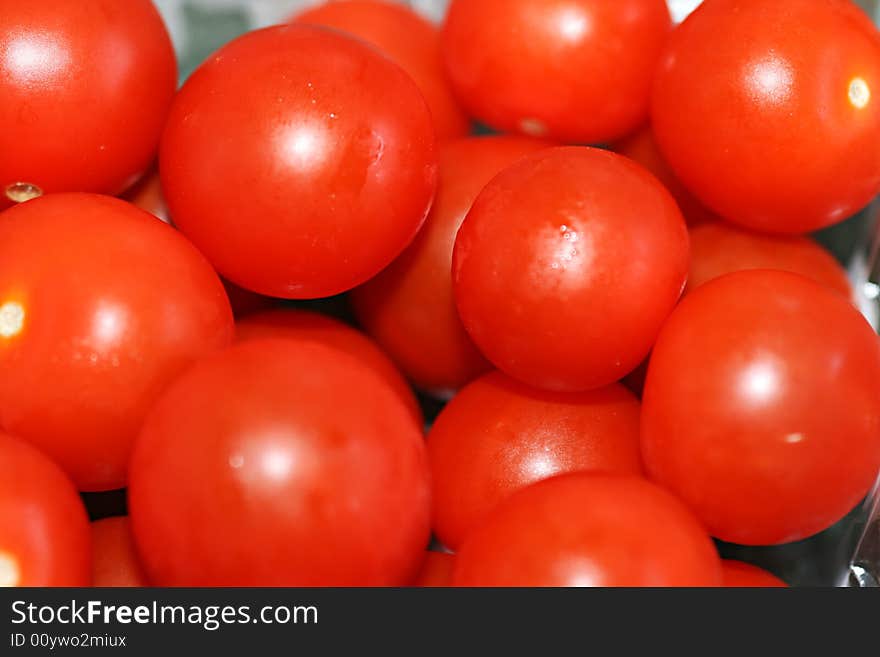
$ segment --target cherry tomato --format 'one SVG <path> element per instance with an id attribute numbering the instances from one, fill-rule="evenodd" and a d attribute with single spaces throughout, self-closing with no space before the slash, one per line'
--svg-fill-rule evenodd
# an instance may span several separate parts
<path id="1" fill-rule="evenodd" d="M 0 213 L 0 379 L 0 427 L 37 445 L 66 470 L 81 490 L 106 490 L 124 487 L 130 447 L 145 414 L 164 387 L 194 360 L 231 342 L 234 329 L 229 304 L 218 277 L 201 254 L 177 232 L 154 217 L 118 199 L 88 194 L 46 195 Z"/>
<path id="2" fill-rule="evenodd" d="M 119 194 L 145 170 L 154 158 L 162 129 L 177 83 L 176 61 L 170 38 L 151 0 L 41 0 L 37 2 L 0 2 L 0 143 L 0 198 L 19 202 L 46 192 L 80 191 Z"/>
<path id="3" fill-rule="evenodd" d="M 722 560 L 722 569 L 723 586 L 737 588 L 773 588 L 788 587 L 785 582 L 763 569 L 747 563 L 733 560 Z"/>
<path id="4" fill-rule="evenodd" d="M 455 236 L 478 194 L 495 175 L 521 157 L 546 147 L 549 143 L 528 138 L 499 136 L 464 139 L 450 142 L 440 147 L 440 177 L 437 196 L 426 223 L 410 247 L 393 263 L 377 276 L 352 292 L 351 301 L 358 320 L 383 347 L 417 385 L 428 390 L 455 390 L 491 368 L 467 335 L 456 312 L 450 273 Z"/>
<path id="5" fill-rule="evenodd" d="M 59 468 L 34 447 L 0 432 L 0 586 L 88 586 L 91 580 L 91 550 L 88 520 L 85 509 L 74 486 Z"/>
<path id="6" fill-rule="evenodd" d="M 684 186 L 678 179 L 660 152 L 650 126 L 646 126 L 624 139 L 614 144 L 613 150 L 637 162 L 653 174 L 667 189 L 674 197 L 687 223 L 692 226 L 703 222 L 717 220 L 716 216 L 698 201 Z"/>
<path id="7" fill-rule="evenodd" d="M 567 391 L 584 390 L 603 386 L 623 378 L 647 355 L 664 320 L 677 302 L 685 283 L 688 263 L 688 239 L 684 221 L 672 197 L 654 177 L 625 157 L 593 148 L 561 147 L 524 157 L 501 173 L 481 192 L 457 235 L 453 260 L 453 283 L 456 302 L 464 326 L 484 355 L 505 373 L 537 387 Z"/>
<path id="8" fill-rule="evenodd" d="M 418 402 L 409 385 L 386 354 L 364 334 L 333 318 L 309 311 L 279 309 L 251 315 L 236 324 L 236 336 L 239 341 L 260 338 L 288 338 L 311 341 L 342 350 L 370 367 L 396 393 L 400 400 L 409 410 L 414 420 L 421 426 L 423 419 Z"/>
<path id="9" fill-rule="evenodd" d="M 149 586 L 132 538 L 128 517 L 110 517 L 90 523 L 94 557 L 92 583 L 96 587 L 142 587 Z"/>
<path id="10" fill-rule="evenodd" d="M 229 299 L 233 314 L 237 318 L 242 318 L 252 314 L 273 309 L 279 304 L 278 300 L 271 297 L 264 296 L 244 289 L 228 281 L 222 280 L 226 292 Z"/>
<path id="11" fill-rule="evenodd" d="M 683 183 L 704 203 L 726 219 L 743 226 L 774 233 L 802 233 L 838 222 L 865 206 L 880 190 L 880 67 L 880 36 L 868 17 L 850 0 L 708 0 L 676 29 L 666 51 L 654 88 L 652 123 L 660 148 Z"/>
<path id="12" fill-rule="evenodd" d="M 341 30 L 363 39 L 379 49 L 408 73 L 419 87 L 432 113 L 437 137 L 443 139 L 465 136 L 470 130 L 469 119 L 458 105 L 447 79 L 442 60 L 439 29 L 408 7 L 383 0 L 343 0 L 325 3 L 301 13 L 295 17 L 296 22 L 325 26 Z"/>
<path id="13" fill-rule="evenodd" d="M 848 299 L 852 297 L 852 289 L 845 271 L 832 255 L 811 239 L 799 236 L 776 236 L 757 233 L 720 222 L 700 224 L 690 230 L 691 259 L 688 289 L 691 290 L 723 274 L 750 269 L 771 269 L 787 271 L 800 274 L 826 285 Z"/>
<path id="14" fill-rule="evenodd" d="M 433 482 L 433 528 L 438 539 L 448 548 L 457 549 L 470 531 L 479 526 L 496 506 L 515 492 L 533 483 L 562 473 L 580 471 L 604 471 L 625 474 L 642 474 L 639 441 L 639 401 L 619 383 L 590 392 L 566 393 L 538 391 L 495 371 L 467 385 L 441 412 L 430 431 L 427 442 Z"/>
<path id="15" fill-rule="evenodd" d="M 452 586 L 452 577 L 455 559 L 453 554 L 439 552 L 429 551 L 426 555 L 419 572 L 413 584 L 415 587 L 428 587 L 432 588 Z"/>
<path id="16" fill-rule="evenodd" d="M 436 159 L 431 115 L 415 83 L 398 66 L 362 42 L 324 28 L 286 25 L 250 32 L 223 47 L 194 73 L 175 99 L 162 142 L 160 168 L 163 188 L 175 224 L 192 239 L 226 278 L 252 291 L 277 297 L 304 298 L 330 296 L 360 284 L 390 263 L 411 241 L 426 217 L 436 186 Z"/>
<path id="17" fill-rule="evenodd" d="M 140 180 L 123 194 L 121 198 L 159 218 L 164 222 L 172 224 L 169 213 L 162 193 L 160 177 L 157 168 L 152 168 Z"/>
<path id="18" fill-rule="evenodd" d="M 421 564 L 429 538 L 430 491 L 427 459 L 420 429 L 408 408 L 374 370 L 342 351 L 312 342 L 278 338 L 245 341 L 194 366 L 168 389 L 148 417 L 134 450 L 129 498 L 134 535 L 151 581 L 163 586 L 266 585 L 315 586 L 405 585 L 411 582 Z"/>
<path id="19" fill-rule="evenodd" d="M 523 489 L 498 507 L 481 526 L 471 533 L 456 556 L 453 578 L 455 586 L 601 586 L 716 586 L 721 584 L 721 565 L 713 544 L 703 528 L 684 506 L 670 494 L 638 477 L 575 473 L 548 479 Z"/>
<path id="20" fill-rule="evenodd" d="M 444 59 L 449 76 L 462 104 L 475 117 L 497 129 L 579 143 L 597 143 L 620 138 L 637 128 L 647 118 L 652 77 L 672 25 L 665 0 L 452 0 L 443 32 Z"/>
<path id="21" fill-rule="evenodd" d="M 649 475 L 683 499 L 718 539 L 743 544 L 775 544 L 798 540 L 823 530 L 844 516 L 868 492 L 880 468 L 880 343 L 870 326 L 850 303 L 838 293 L 797 274 L 765 269 L 732 273 L 702 285 L 685 298 L 666 323 L 653 350 L 643 396 L 641 436 L 643 455 Z"/>

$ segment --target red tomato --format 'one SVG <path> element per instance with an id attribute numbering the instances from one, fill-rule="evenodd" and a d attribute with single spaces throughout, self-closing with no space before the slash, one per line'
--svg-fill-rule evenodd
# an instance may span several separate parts
<path id="1" fill-rule="evenodd" d="M 797 273 L 826 285 L 848 299 L 852 298 L 852 289 L 845 271 L 832 255 L 811 239 L 799 236 L 775 236 L 756 233 L 719 222 L 700 224 L 690 230 L 691 259 L 688 289 L 692 290 L 706 282 L 727 273 L 752 269 L 773 269 Z"/>
<path id="2" fill-rule="evenodd" d="M 868 323 L 843 296 L 798 274 L 768 270 L 731 273 L 705 284 L 688 295 L 668 320 L 654 348 L 644 389 L 641 440 L 648 475 L 683 499 L 719 539 L 742 544 L 775 544 L 798 540 L 825 529 L 845 515 L 868 492 L 880 468 L 880 343 Z"/>
<path id="3" fill-rule="evenodd" d="M 716 586 L 721 584 L 721 565 L 713 544 L 698 522 L 680 502 L 667 492 L 638 477 L 575 473 L 555 477 L 535 484 L 515 494 L 495 510 L 481 526 L 471 533 L 456 556 L 453 578 L 455 586 L 597 586 L 601 587 L 620 586 Z"/>
<path id="4" fill-rule="evenodd" d="M 60 469 L 40 452 L 23 442 L 0 432 L 0 586 L 88 586 L 91 580 L 91 550 L 88 519 L 82 502 L 73 485 Z"/>
<path id="5" fill-rule="evenodd" d="M 57 194 L 26 202 L 0 214 L 0 371 L 0 427 L 37 445 L 67 470 L 81 490 L 106 490 L 124 487 L 131 444 L 146 413 L 164 387 L 196 359 L 231 342 L 234 329 L 229 304 L 218 277 L 206 261 L 179 233 L 146 213 L 118 199 L 87 194 Z"/>
<path id="6" fill-rule="evenodd" d="M 722 560 L 722 569 L 723 586 L 737 588 L 771 588 L 788 587 L 785 582 L 763 569 L 747 563 L 733 560 Z"/>
<path id="7" fill-rule="evenodd" d="M 295 22 L 327 26 L 344 31 L 365 40 L 379 49 L 408 73 L 419 87 L 432 113 L 438 139 L 447 139 L 466 135 L 470 130 L 469 119 L 458 105 L 447 79 L 442 60 L 439 29 L 408 7 L 383 0 L 344 0 L 328 2 L 296 15 Z"/>
<path id="8" fill-rule="evenodd" d="M 21 201 L 44 192 L 83 191 L 117 194 L 127 188 L 152 161 L 177 83 L 176 63 L 171 40 L 151 0 L 41 0 L 37 2 L 0 2 L 0 141 L 0 198 Z"/>
<path id="9" fill-rule="evenodd" d="M 709 0 L 675 30 L 654 86 L 652 123 L 660 148 L 683 183 L 705 204 L 725 218 L 740 225 L 773 233 L 802 233 L 838 222 L 865 206 L 880 190 L 880 77 L 880 36 L 868 17 L 850 0 Z"/>
<path id="10" fill-rule="evenodd" d="M 662 324 L 680 296 L 687 275 L 688 239 L 684 221 L 672 197 L 649 173 L 622 156 L 592 148 L 566 147 L 550 149 L 523 158 L 496 177 L 480 194 L 457 234 L 453 260 L 453 284 L 458 309 L 468 333 L 487 358 L 508 374 L 537 387 L 568 391 L 600 387 L 621 379 L 647 355 Z"/>
<path id="11" fill-rule="evenodd" d="M 689 225 L 695 225 L 705 221 L 711 221 L 717 218 L 712 212 L 708 210 L 684 187 L 663 157 L 659 150 L 652 132 L 650 126 L 646 126 L 614 145 L 613 150 L 637 162 L 657 177 L 660 182 L 668 189 L 675 199 L 681 210 L 685 219 Z"/>
<path id="12" fill-rule="evenodd" d="M 452 0 L 442 36 L 446 68 L 461 102 L 475 117 L 497 129 L 579 143 L 597 143 L 619 138 L 635 129 L 647 119 L 651 83 L 655 68 L 672 25 L 665 0 Z"/>
<path id="13" fill-rule="evenodd" d="M 154 168 L 149 171 L 133 186 L 124 193 L 121 198 L 159 218 L 166 223 L 172 224 L 162 191 L 158 169 Z"/>
<path id="14" fill-rule="evenodd" d="M 324 586 L 404 585 L 412 581 L 424 557 L 430 531 L 429 471 L 420 427 L 394 391 L 371 368 L 339 350 L 310 342 L 263 338 L 242 343 L 194 366 L 168 389 L 148 417 L 134 450 L 129 498 L 134 535 L 151 581 L 160 585 L 213 586 L 265 585 Z"/>
<path id="15" fill-rule="evenodd" d="M 448 587 L 452 586 L 452 577 L 455 560 L 455 556 L 453 554 L 429 551 L 427 552 L 420 571 L 414 581 L 413 586 L 420 587 Z"/>
<path id="16" fill-rule="evenodd" d="M 478 194 L 495 175 L 519 158 L 548 146 L 547 142 L 525 138 L 500 136 L 463 139 L 444 144 L 440 150 L 440 177 L 437 196 L 425 225 L 410 247 L 383 272 L 351 293 L 351 302 L 358 320 L 395 360 L 415 384 L 427 390 L 455 390 L 491 368 L 473 344 L 461 324 L 454 302 L 450 272 L 455 236 Z"/>
<path id="17" fill-rule="evenodd" d="M 229 299 L 233 314 L 237 318 L 241 318 L 258 312 L 271 310 L 278 305 L 278 300 L 271 297 L 264 296 L 244 289 L 228 281 L 222 280 L 226 292 Z"/>
<path id="18" fill-rule="evenodd" d="M 160 165 L 163 188 L 175 224 L 194 241 L 226 278 L 247 289 L 276 297 L 303 298 L 330 296 L 360 284 L 389 264 L 415 236 L 429 209 L 437 180 L 432 117 L 416 85 L 399 67 L 367 45 L 330 30 L 308 26 L 279 26 L 248 33 L 223 47 L 193 74 L 175 99 L 162 143 Z"/>
<path id="19" fill-rule="evenodd" d="M 280 309 L 251 315 L 236 324 L 236 336 L 239 341 L 257 338 L 289 338 L 302 341 L 311 341 L 342 350 L 367 365 L 384 380 L 409 410 L 414 420 L 421 426 L 423 419 L 418 402 L 409 385 L 386 354 L 364 334 L 333 318 L 309 311 Z"/>
<path id="20" fill-rule="evenodd" d="M 91 523 L 92 542 L 94 555 L 92 584 L 96 587 L 142 587 L 149 586 L 132 538 L 128 517 L 110 517 Z"/>
<path id="21" fill-rule="evenodd" d="M 639 401 L 620 384 L 582 393 L 561 393 L 538 391 L 494 371 L 464 388 L 441 412 L 430 431 L 427 442 L 433 482 L 433 528 L 438 539 L 447 547 L 457 549 L 470 531 L 479 526 L 498 504 L 526 486 L 559 474 L 578 471 L 604 471 L 625 474 L 642 474 L 639 441 Z"/>

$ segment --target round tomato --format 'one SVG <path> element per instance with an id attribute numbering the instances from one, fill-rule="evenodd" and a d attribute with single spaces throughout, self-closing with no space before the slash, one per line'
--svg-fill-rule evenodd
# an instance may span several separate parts
<path id="1" fill-rule="evenodd" d="M 551 586 L 574 587 L 648 586 L 653 587 L 686 586 L 717 586 L 721 584 L 721 564 L 712 542 L 698 522 L 680 502 L 664 490 L 638 477 L 575 473 L 548 479 L 521 490 L 499 506 L 482 525 L 470 534 L 455 559 L 453 582 L 455 586 Z"/>
<path id="2" fill-rule="evenodd" d="M 766 232 L 802 233 L 838 222 L 865 206 L 880 190 L 880 76 L 880 36 L 869 18 L 850 0 L 708 0 L 673 32 L 654 86 L 652 125 L 662 152 L 684 184 L 711 209 L 732 222 Z"/>
<path id="3" fill-rule="evenodd" d="M 93 550 L 93 571 L 92 584 L 96 587 L 143 587 L 149 585 L 140 562 L 131 534 L 128 517 L 112 517 L 96 521 L 91 524 L 91 531 Z"/>
<path id="4" fill-rule="evenodd" d="M 445 143 L 440 149 L 440 176 L 437 195 L 426 223 L 410 247 L 393 263 L 376 277 L 352 291 L 351 302 L 358 320 L 395 360 L 409 377 L 421 388 L 434 391 L 456 390 L 491 367 L 472 343 L 462 325 L 455 307 L 450 273 L 454 241 L 462 222 L 478 194 L 495 175 L 519 158 L 548 146 L 547 142 L 527 138 L 498 136 L 463 139 Z"/>
<path id="5" fill-rule="evenodd" d="M 420 571 L 414 581 L 413 586 L 420 587 L 429 587 L 433 588 L 442 587 L 448 587 L 452 586 L 452 575 L 454 566 L 455 558 L 453 554 L 432 551 L 428 551 L 422 564 Z"/>
<path id="6" fill-rule="evenodd" d="M 409 409 L 414 420 L 421 425 L 423 420 L 418 401 L 409 385 L 386 354 L 364 334 L 336 319 L 310 311 L 280 309 L 251 315 L 237 322 L 235 335 L 239 341 L 260 338 L 289 338 L 302 341 L 312 341 L 341 350 L 360 360 L 381 377 L 390 388 L 394 390 L 403 404 Z"/>
<path id="7" fill-rule="evenodd" d="M 447 79 L 442 60 L 439 29 L 408 7 L 383 0 L 343 0 L 327 2 L 296 15 L 295 22 L 327 26 L 355 35 L 375 46 L 406 71 L 418 85 L 432 113 L 438 139 L 447 139 L 466 135 L 470 130 L 469 119 L 458 105 Z"/>
<path id="8" fill-rule="evenodd" d="M 720 222 L 710 222 L 694 227 L 690 230 L 691 260 L 687 289 L 692 290 L 706 282 L 724 274 L 738 271 L 756 269 L 773 269 L 797 273 L 826 285 L 848 299 L 852 297 L 852 289 L 845 271 L 832 255 L 810 238 L 799 236 L 776 236 L 757 233 Z"/>
<path id="9" fill-rule="evenodd" d="M 553 138 L 566 142 L 595 143 L 621 138 L 646 121 L 654 70 L 672 25 L 665 0 L 452 0 L 443 31 L 444 59 L 449 76 L 462 104 L 473 116 L 499 130 Z"/>
<path id="10" fill-rule="evenodd" d="M 398 66 L 364 43 L 325 28 L 286 25 L 251 32 L 224 46 L 190 77 L 174 101 L 162 143 L 160 161 L 162 183 L 173 221 L 208 257 L 224 277 L 245 288 L 275 297 L 306 298 L 330 296 L 362 283 L 390 263 L 413 238 L 427 215 L 436 185 L 436 158 L 431 115 L 417 87 Z"/>
<path id="11" fill-rule="evenodd" d="M 177 232 L 154 217 L 118 199 L 88 194 L 46 195 L 0 213 L 0 427 L 37 445 L 66 470 L 81 490 L 106 490 L 124 487 L 131 444 L 146 413 L 164 387 L 196 359 L 231 342 L 234 328 L 228 301 L 217 276 L 203 256 Z"/>
<path id="12" fill-rule="evenodd" d="M 775 544 L 799 540 L 827 528 L 851 510 L 868 491 L 880 470 L 880 340 L 856 309 L 840 294 L 797 274 L 767 270 L 731 273 L 702 285 L 685 298 L 666 323 L 653 350 L 643 396 L 641 437 L 644 462 L 650 476 L 685 500 L 716 538 L 748 545 Z"/>
<path id="13" fill-rule="evenodd" d="M 0 432 L 0 586 L 64 586 L 73 587 L 88 586 L 91 580 L 91 549 L 87 514 L 74 486 L 59 468 L 41 453 L 29 445 Z"/>
<path id="14" fill-rule="evenodd" d="M 120 197 L 125 200 L 157 217 L 166 223 L 172 224 L 161 188 L 161 183 L 158 169 L 153 168 Z"/>
<path id="15" fill-rule="evenodd" d="M 482 191 L 464 221 L 456 239 L 453 261 L 454 294 L 463 324 L 482 353 L 502 371 L 536 387 L 566 391 L 586 390 L 614 383 L 636 367 L 648 353 L 664 320 L 677 302 L 685 283 L 688 264 L 688 236 L 682 216 L 671 196 L 654 177 L 625 157 L 592 148 L 562 146 L 524 157 L 494 178 Z"/>
<path id="16" fill-rule="evenodd" d="M 763 569 L 747 563 L 733 560 L 722 560 L 722 569 L 723 586 L 735 588 L 773 588 L 788 587 L 785 582 Z"/>
<path id="17" fill-rule="evenodd" d="M 159 585 L 184 586 L 331 586 L 404 585 L 411 582 L 423 560 L 430 533 L 430 491 L 428 466 L 421 429 L 396 393 L 369 367 L 342 351 L 312 342 L 278 338 L 245 341 L 194 366 L 169 388 L 148 416 L 133 453 L 129 499 L 134 535 L 150 579 Z"/>
<path id="18" fill-rule="evenodd" d="M 533 483 L 562 473 L 578 471 L 605 471 L 626 474 L 642 474 L 639 441 L 639 401 L 620 384 L 582 393 L 561 393 L 536 390 L 495 371 L 469 384 L 442 410 L 429 433 L 427 442 L 433 482 L 433 528 L 438 539 L 447 547 L 457 549 L 470 531 L 481 524 L 492 509 L 515 492 Z"/>
<path id="19" fill-rule="evenodd" d="M 46 192 L 81 191 L 117 194 L 126 189 L 152 162 L 177 82 L 176 63 L 171 41 L 159 14 L 150 0 L 41 0 L 37 2 L 0 2 L 0 141 L 0 208 L 3 201 L 23 201 Z"/>
<path id="20" fill-rule="evenodd" d="M 714 220 L 718 218 L 697 200 L 678 179 L 660 152 L 650 126 L 646 126 L 631 135 L 613 145 L 613 150 L 637 162 L 653 174 L 665 186 L 675 199 L 687 223 L 693 226 L 702 222 Z"/>

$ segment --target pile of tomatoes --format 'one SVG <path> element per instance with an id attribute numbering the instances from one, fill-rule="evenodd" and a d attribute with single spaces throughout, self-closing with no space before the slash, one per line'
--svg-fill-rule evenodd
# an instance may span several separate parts
<path id="1" fill-rule="evenodd" d="M 746 564 L 721 561 L 712 538 L 744 545 L 776 545 L 815 535 L 841 519 L 868 493 L 880 470 L 880 342 L 857 308 L 846 272 L 806 233 L 847 219 L 880 193 L 880 33 L 850 0 L 708 0 L 677 27 L 662 0 L 453 0 L 441 27 L 402 6 L 378 0 L 329 1 L 276 26 L 247 33 L 217 50 L 177 91 L 177 67 L 166 28 L 150 0 L 0 0 L 0 578 L 4 585 L 678 586 L 782 585 L 774 576 Z M 124 489 L 130 515 L 90 523 L 80 493 Z M 350 322 L 304 309 L 304 302 L 343 294 Z M 419 398 L 449 400 L 427 431 Z"/>

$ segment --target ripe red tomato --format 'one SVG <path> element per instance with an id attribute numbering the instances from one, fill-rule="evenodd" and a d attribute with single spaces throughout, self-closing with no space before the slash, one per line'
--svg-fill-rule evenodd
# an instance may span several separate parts
<path id="1" fill-rule="evenodd" d="M 811 239 L 799 236 L 776 236 L 757 233 L 720 222 L 700 224 L 690 230 L 691 259 L 687 290 L 692 290 L 706 282 L 727 273 L 752 269 L 773 269 L 797 273 L 826 285 L 848 299 L 852 298 L 852 289 L 845 271 L 832 255 Z"/>
<path id="2" fill-rule="evenodd" d="M 258 312 L 271 310 L 277 306 L 279 301 L 271 297 L 264 296 L 244 289 L 226 280 L 222 280 L 223 285 L 229 299 L 233 314 L 238 319 Z"/>
<path id="3" fill-rule="evenodd" d="M 452 586 L 452 577 L 455 559 L 453 554 L 432 551 L 428 551 L 422 564 L 421 568 L 412 586 L 421 587 L 448 587 Z"/>
<path id="4" fill-rule="evenodd" d="M 173 47 L 161 18 L 150 0 L 41 0 L 37 2 L 0 2 L 0 143 L 0 198 L 21 201 L 44 192 L 83 191 L 116 194 L 122 192 L 152 162 L 178 79 Z"/>
<path id="5" fill-rule="evenodd" d="M 428 390 L 455 390 L 491 368 L 473 344 L 461 324 L 455 305 L 450 272 L 455 236 L 478 194 L 495 175 L 521 157 L 547 147 L 547 142 L 527 138 L 498 136 L 457 140 L 441 145 L 438 192 L 426 223 L 410 247 L 379 275 L 352 291 L 351 302 L 358 320 L 383 347 L 418 386 Z"/>
<path id="6" fill-rule="evenodd" d="M 118 199 L 88 194 L 46 195 L 0 213 L 0 373 L 0 427 L 37 445 L 66 470 L 81 490 L 106 490 L 124 487 L 130 446 L 146 413 L 163 388 L 194 360 L 231 342 L 234 329 L 229 304 L 218 277 L 201 254 L 176 231 L 146 213 Z"/>
<path id="7" fill-rule="evenodd" d="M 584 390 L 614 383 L 636 367 L 648 353 L 664 320 L 677 302 L 686 281 L 688 262 L 688 236 L 682 216 L 671 196 L 654 177 L 628 159 L 607 151 L 578 147 L 548 149 L 521 159 L 492 180 L 478 197 L 457 235 L 453 260 L 453 283 L 457 306 L 465 328 L 486 357 L 505 373 L 537 387 L 567 391 Z"/>
<path id="8" fill-rule="evenodd" d="M 499 130 L 554 138 L 566 142 L 597 143 L 620 138 L 646 122 L 652 77 L 672 25 L 665 0 L 452 0 L 442 36 L 446 69 L 462 104 L 473 116 Z"/>
<path id="9" fill-rule="evenodd" d="M 763 569 L 747 563 L 733 560 L 722 560 L 722 569 L 723 586 L 737 588 L 773 588 L 788 587 L 785 582 Z"/>
<path id="10" fill-rule="evenodd" d="M 613 150 L 635 161 L 647 169 L 665 186 L 675 199 L 687 223 L 692 226 L 707 221 L 713 221 L 718 218 L 696 199 L 678 179 L 660 152 L 650 126 L 646 126 L 626 138 L 614 144 Z"/>
<path id="11" fill-rule="evenodd" d="M 838 293 L 799 275 L 765 269 L 732 273 L 702 285 L 687 296 L 667 321 L 653 350 L 643 396 L 641 440 L 648 475 L 683 499 L 717 538 L 741 544 L 777 544 L 801 539 L 823 530 L 845 515 L 868 492 L 880 468 L 880 343 L 869 325 L 849 302 Z"/>
<path id="12" fill-rule="evenodd" d="M 138 556 L 131 533 L 128 517 L 110 517 L 91 523 L 91 531 L 93 550 L 93 568 L 92 585 L 96 587 L 142 587 L 149 586 Z"/>
<path id="13" fill-rule="evenodd" d="M 236 324 L 236 336 L 239 341 L 260 338 L 288 338 L 315 342 L 341 350 L 369 366 L 396 393 L 400 400 L 409 410 L 414 420 L 421 426 L 423 419 L 418 401 L 409 385 L 386 354 L 364 334 L 333 318 L 309 311 L 279 309 L 251 315 Z"/>
<path id="14" fill-rule="evenodd" d="M 324 28 L 285 25 L 251 32 L 224 46 L 192 75 L 174 101 L 162 143 L 160 165 L 163 189 L 175 224 L 200 248 L 225 277 L 247 289 L 276 297 L 303 298 L 330 296 L 360 284 L 390 263 L 414 237 L 429 210 L 436 183 L 434 133 L 430 113 L 416 85 L 399 67 L 364 43 Z"/>
<path id="15" fill-rule="evenodd" d="M 60 469 L 45 456 L 29 445 L 0 432 L 0 586 L 88 586 L 91 580 L 91 550 L 88 519 L 82 502 L 73 485 Z"/>
<path id="16" fill-rule="evenodd" d="M 438 139 L 448 139 L 467 135 L 470 130 L 470 120 L 458 105 L 446 76 L 442 60 L 439 29 L 408 7 L 383 0 L 343 0 L 327 2 L 295 16 L 295 22 L 331 27 L 354 35 L 374 45 L 408 73 L 419 87 L 432 113 Z"/>
<path id="17" fill-rule="evenodd" d="M 538 481 L 567 472 L 600 471 L 634 474 L 642 474 L 639 440 L 639 401 L 620 384 L 582 393 L 561 393 L 536 390 L 494 371 L 469 384 L 442 410 L 429 433 L 427 442 L 433 482 L 433 526 L 436 537 L 448 548 L 457 549 L 470 531 L 479 526 L 496 506 L 515 492 Z"/>
<path id="18" fill-rule="evenodd" d="M 456 556 L 453 578 L 455 586 L 601 586 L 717 586 L 721 584 L 721 565 L 713 543 L 698 522 L 680 502 L 664 490 L 638 477 L 575 473 L 548 479 L 521 490 L 499 506 L 480 527 L 471 533 Z"/>
<path id="19" fill-rule="evenodd" d="M 680 179 L 702 202 L 728 220 L 747 227 L 775 233 L 802 233 L 838 222 L 865 206 L 880 190 L 880 76 L 880 36 L 868 17 L 850 0 L 708 0 L 675 30 L 655 82 L 652 115 L 653 130 L 664 154 Z"/>
<path id="20" fill-rule="evenodd" d="M 430 496 L 429 471 L 420 427 L 392 389 L 370 368 L 342 351 L 312 342 L 264 338 L 241 343 L 194 366 L 166 391 L 146 420 L 133 454 L 129 503 L 135 538 L 151 581 L 161 585 L 213 586 L 264 585 L 320 586 L 403 585 L 410 583 L 422 562 L 429 537 Z"/>
<path id="21" fill-rule="evenodd" d="M 172 224 L 162 191 L 160 178 L 157 167 L 149 171 L 134 185 L 123 194 L 121 198 L 159 218 L 166 223 Z"/>

